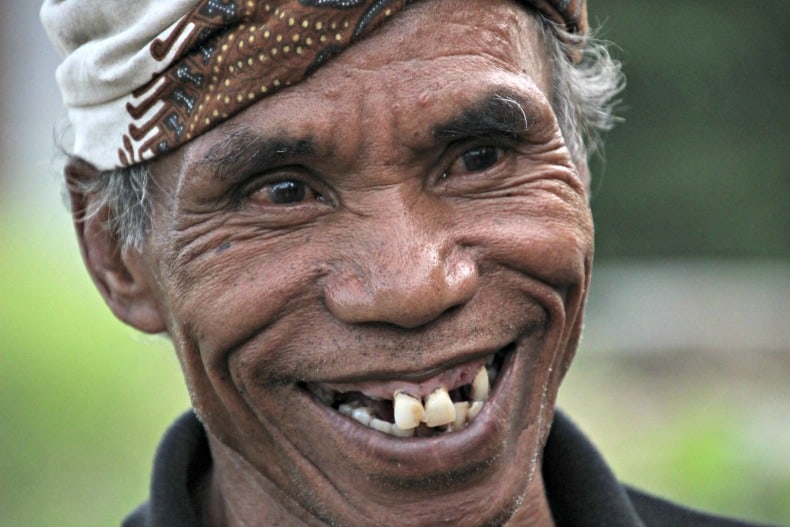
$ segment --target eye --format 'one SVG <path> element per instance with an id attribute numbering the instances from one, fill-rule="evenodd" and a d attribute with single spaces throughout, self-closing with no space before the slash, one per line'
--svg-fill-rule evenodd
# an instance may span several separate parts
<path id="1" fill-rule="evenodd" d="M 249 195 L 250 199 L 259 203 L 279 205 L 291 205 L 313 200 L 318 201 L 323 201 L 323 196 L 308 185 L 301 181 L 296 179 L 286 179 L 272 182 L 266 182 L 255 188 L 253 188 Z"/>
<path id="2" fill-rule="evenodd" d="M 480 146 L 468 150 L 455 159 L 443 177 L 447 177 L 453 174 L 473 172 L 481 172 L 497 164 L 505 153 L 501 148 L 490 146 Z"/>

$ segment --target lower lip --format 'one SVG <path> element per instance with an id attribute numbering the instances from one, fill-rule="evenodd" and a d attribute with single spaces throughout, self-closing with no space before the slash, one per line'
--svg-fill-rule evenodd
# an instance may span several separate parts
<path id="1" fill-rule="evenodd" d="M 430 437 L 399 438 L 376 431 L 342 415 L 307 392 L 303 391 L 327 422 L 330 434 L 337 435 L 338 444 L 342 444 L 359 462 L 364 455 L 375 458 L 378 463 L 389 462 L 406 475 L 413 470 L 416 474 L 424 474 L 426 466 L 434 467 L 438 472 L 458 468 L 459 464 L 466 465 L 481 463 L 495 456 L 501 448 L 503 438 L 506 433 L 505 428 L 518 397 L 514 380 L 518 377 L 520 368 L 516 367 L 515 356 L 522 351 L 515 346 L 505 357 L 490 395 L 478 416 L 462 431 L 445 433 Z"/>

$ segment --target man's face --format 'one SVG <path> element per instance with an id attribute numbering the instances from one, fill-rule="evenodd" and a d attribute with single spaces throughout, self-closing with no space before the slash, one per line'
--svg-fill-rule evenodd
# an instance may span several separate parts
<path id="1" fill-rule="evenodd" d="M 550 104 L 550 72 L 535 20 L 522 6 L 478 0 L 420 2 L 301 83 L 259 103 L 154 165 L 158 200 L 152 234 L 143 251 L 159 309 L 177 349 L 197 413 L 207 427 L 217 459 L 234 460 L 233 468 L 216 461 L 214 471 L 257 472 L 257 482 L 293 513 L 305 512 L 342 523 L 415 524 L 481 525 L 493 518 L 503 519 L 529 494 L 539 491 L 540 450 L 549 426 L 558 384 L 576 348 L 592 258 L 592 228 L 585 188 L 566 148 Z M 397 390 L 422 397 L 443 386 L 457 399 L 469 398 L 465 388 L 482 364 L 499 371 L 481 412 L 464 429 L 448 432 L 422 425 L 413 438 L 403 438 L 371 428 L 337 411 L 341 402 L 373 406 L 381 419 L 392 421 L 390 401 Z"/>

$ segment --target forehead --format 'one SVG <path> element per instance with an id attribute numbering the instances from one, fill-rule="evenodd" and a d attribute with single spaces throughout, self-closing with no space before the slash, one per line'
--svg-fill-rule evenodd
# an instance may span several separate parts
<path id="1" fill-rule="evenodd" d="M 434 79 L 440 79 L 460 63 L 467 62 L 501 68 L 506 71 L 527 73 L 545 80 L 544 62 L 545 48 L 539 36 L 538 23 L 532 11 L 511 1 L 497 0 L 436 0 L 412 4 L 387 25 L 337 59 L 337 69 L 370 70 L 385 74 L 390 69 L 409 70 L 409 66 L 431 61 L 433 71 L 427 74 Z M 421 79 L 402 75 L 399 84 L 408 84 Z"/>
<path id="2" fill-rule="evenodd" d="M 382 123 L 382 111 L 387 114 L 389 128 L 396 128 L 402 141 L 421 140 L 427 130 L 444 120 L 448 120 L 492 93 L 520 93 L 523 100 L 546 107 L 551 84 L 549 64 L 536 17 L 526 8 L 510 1 L 472 0 L 436 0 L 411 4 L 387 24 L 319 69 L 309 78 L 253 105 L 240 114 L 181 148 L 175 157 L 188 165 L 206 159 L 239 130 L 277 137 L 309 137 L 320 142 L 322 138 L 345 144 L 360 141 L 359 135 L 375 114 L 378 128 Z"/>

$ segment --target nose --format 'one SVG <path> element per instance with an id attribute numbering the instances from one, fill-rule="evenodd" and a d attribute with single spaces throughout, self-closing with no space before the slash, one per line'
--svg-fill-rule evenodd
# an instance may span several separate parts
<path id="1" fill-rule="evenodd" d="M 464 304 L 474 296 L 478 285 L 478 269 L 472 255 L 452 241 L 451 236 L 417 230 L 407 225 L 394 228 L 386 229 L 365 229 L 369 233 L 365 238 L 375 237 L 372 243 L 362 244 L 370 249 L 359 251 L 345 269 L 332 274 L 325 285 L 325 303 L 336 318 L 349 323 L 382 322 L 408 328 L 414 328 L 428 323 L 452 308 Z"/>

